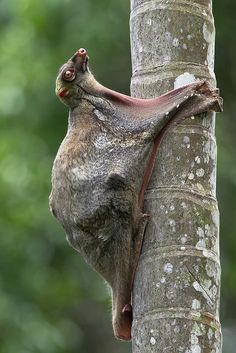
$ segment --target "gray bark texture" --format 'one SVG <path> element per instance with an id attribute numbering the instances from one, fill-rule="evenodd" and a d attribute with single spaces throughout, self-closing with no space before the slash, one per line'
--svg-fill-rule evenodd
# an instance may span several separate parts
<path id="1" fill-rule="evenodd" d="M 220 278 L 219 247 L 219 214 L 215 192 L 216 178 L 216 143 L 214 133 L 215 113 L 210 113 L 190 118 L 170 131 L 165 137 L 159 151 L 151 181 L 145 195 L 144 211 L 151 215 L 145 234 L 142 252 L 136 274 L 133 292 L 133 310 L 132 345 L 133 353 L 221 353 L 221 330 L 219 320 Z M 214 46 L 215 32 L 211 0 L 131 0 L 131 15 L 130 19 L 132 64 L 133 74 L 131 84 L 131 92 L 133 96 L 144 98 L 154 97 L 172 89 L 191 82 L 199 78 L 204 78 L 215 84 L 214 65 Z"/>

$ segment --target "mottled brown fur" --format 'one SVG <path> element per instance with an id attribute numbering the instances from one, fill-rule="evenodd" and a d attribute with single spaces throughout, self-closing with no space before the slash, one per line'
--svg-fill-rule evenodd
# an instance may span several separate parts
<path id="1" fill-rule="evenodd" d="M 114 333 L 119 339 L 127 340 L 131 339 L 132 312 L 131 295 L 133 280 L 142 244 L 143 235 L 148 217 L 142 213 L 143 196 L 149 180 L 157 151 L 165 132 L 173 125 L 192 115 L 201 113 L 210 109 L 221 110 L 218 92 L 204 82 L 200 81 L 167 93 L 163 96 L 148 100 L 141 100 L 126 96 L 108 89 L 98 83 L 88 69 L 86 52 L 80 50 L 60 69 L 56 84 L 56 92 L 60 99 L 70 107 L 68 132 L 60 147 L 55 160 L 52 173 L 52 191 L 50 197 L 50 205 L 52 212 L 65 229 L 69 242 L 85 259 L 110 284 L 112 291 L 112 316 Z"/>

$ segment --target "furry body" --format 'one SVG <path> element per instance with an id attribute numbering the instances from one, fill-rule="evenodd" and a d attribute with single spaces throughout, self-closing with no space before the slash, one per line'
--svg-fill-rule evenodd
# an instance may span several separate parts
<path id="1" fill-rule="evenodd" d="M 210 109 L 220 110 L 218 93 L 204 82 L 197 82 L 170 92 L 158 98 L 147 100 L 135 99 L 110 90 L 99 84 L 87 68 L 88 56 L 80 49 L 61 69 L 58 76 L 56 92 L 62 101 L 70 107 L 68 132 L 60 147 L 54 163 L 52 175 L 52 191 L 50 197 L 50 205 L 52 212 L 65 229 L 69 243 L 74 247 L 97 272 L 101 274 L 111 287 L 113 302 L 112 316 L 115 336 L 128 341 L 131 336 L 132 313 L 131 302 L 132 283 L 140 252 L 147 216 L 142 213 L 143 196 L 150 177 L 156 153 L 165 132 L 173 125 L 189 116 L 201 113 Z M 74 79 L 67 82 L 67 76 Z"/>

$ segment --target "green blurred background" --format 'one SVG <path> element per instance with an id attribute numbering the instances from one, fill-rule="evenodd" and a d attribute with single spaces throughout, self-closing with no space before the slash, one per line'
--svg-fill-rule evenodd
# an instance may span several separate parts
<path id="1" fill-rule="evenodd" d="M 110 315 L 110 303 L 108 291 L 103 282 L 66 243 L 63 231 L 48 212 L 48 197 L 50 190 L 50 176 L 53 159 L 67 128 L 67 110 L 54 95 L 54 83 L 58 68 L 64 61 L 80 47 L 85 47 L 89 52 L 92 67 L 98 80 L 114 89 L 128 93 L 131 73 L 129 38 L 129 0 L 44 0 L 40 1 L 20 0 L 0 0 L 0 65 L 1 73 L 0 96 L 0 215 L 0 353 L 111 353 L 130 352 L 130 345 L 113 340 Z M 214 0 L 214 11 L 217 30 L 216 51 L 216 72 L 219 86 L 225 101 L 225 111 L 217 120 L 218 158 L 218 196 L 221 213 L 221 237 L 222 285 L 221 314 L 224 336 L 224 353 L 234 353 L 236 344 L 236 211 L 235 201 L 236 196 L 236 165 L 235 161 L 236 141 L 236 121 L 234 112 L 236 108 L 236 47 L 235 43 L 236 27 L 235 15 L 236 5 L 235 0 Z"/>

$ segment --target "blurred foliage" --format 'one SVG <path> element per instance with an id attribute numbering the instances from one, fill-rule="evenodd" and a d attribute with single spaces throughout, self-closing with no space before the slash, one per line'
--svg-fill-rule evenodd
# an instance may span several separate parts
<path id="1" fill-rule="evenodd" d="M 65 242 L 64 232 L 50 215 L 48 209 L 48 197 L 50 190 L 50 176 L 52 163 L 58 147 L 67 129 L 67 109 L 60 104 L 54 94 L 54 83 L 58 68 L 78 47 L 84 47 L 89 51 L 91 64 L 98 80 L 115 89 L 128 93 L 131 73 L 129 41 L 129 1 L 91 0 L 44 0 L 40 1 L 20 0 L 0 0 L 0 68 L 1 72 L 0 99 L 0 246 L 1 250 L 0 261 L 1 270 L 0 281 L 0 353 L 73 353 L 77 352 L 90 353 L 129 352 L 130 345 L 117 342 L 113 339 L 110 317 L 109 293 L 102 281 Z M 236 121 L 233 117 L 236 103 L 234 99 L 236 91 L 236 50 L 234 44 L 236 3 L 232 0 L 225 0 L 223 12 L 220 0 L 215 0 L 215 17 L 217 26 L 216 59 L 216 72 L 225 102 L 225 112 L 217 120 L 217 131 L 219 155 L 218 191 L 221 213 L 221 242 L 223 271 L 222 284 L 222 316 L 227 338 L 224 353 L 232 353 L 236 336 L 232 334 L 236 316 L 236 209 L 235 205 L 236 189 L 235 137 Z"/>
<path id="2" fill-rule="evenodd" d="M 223 327 L 223 339 L 224 346 L 223 353 L 234 353 L 236 344 L 236 239 L 236 160 L 235 156 L 236 152 L 236 141 L 235 137 L 236 129 L 236 119 L 234 119 L 236 108 L 236 102 L 235 98 L 236 92 L 236 71 L 235 67 L 236 57 L 236 50 L 234 45 L 235 37 L 236 20 L 233 14 L 236 10 L 236 3 L 232 0 L 224 0 L 224 11 L 222 11 L 222 4 L 217 0 L 214 6 L 214 13 L 217 30 L 216 41 L 216 72 L 218 85 L 224 98 L 224 112 L 217 120 L 216 131 L 218 147 L 218 177 L 217 182 L 218 198 L 221 216 L 221 232 L 220 241 L 222 270 L 221 297 L 221 319 Z"/>

